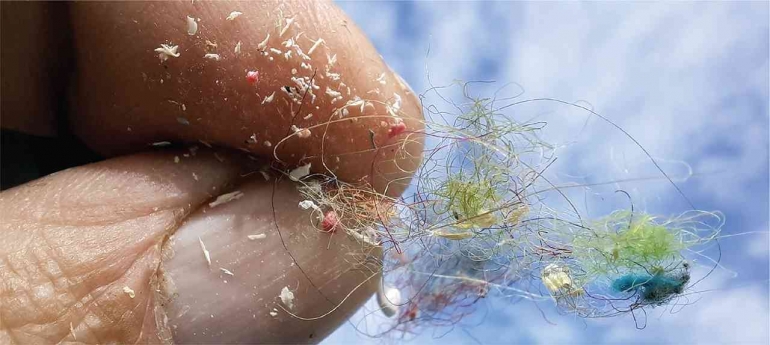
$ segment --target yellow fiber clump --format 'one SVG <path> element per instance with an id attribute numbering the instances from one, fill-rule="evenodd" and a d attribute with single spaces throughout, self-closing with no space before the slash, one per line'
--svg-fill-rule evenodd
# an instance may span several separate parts
<path id="1" fill-rule="evenodd" d="M 569 268 L 565 266 L 553 263 L 548 265 L 542 270 L 541 277 L 542 281 L 546 287 L 554 297 L 558 297 L 566 295 L 570 295 L 574 296 L 582 293 L 582 289 L 578 287 L 576 288 L 569 273 Z"/>

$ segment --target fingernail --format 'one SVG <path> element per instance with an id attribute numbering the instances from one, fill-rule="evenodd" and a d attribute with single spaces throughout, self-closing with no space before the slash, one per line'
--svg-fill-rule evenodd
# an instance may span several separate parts
<path id="1" fill-rule="evenodd" d="M 203 207 L 186 220 L 164 246 L 159 288 L 166 314 L 165 328 L 176 343 L 227 343 L 240 342 L 293 343 L 316 342 L 329 334 L 376 291 L 379 279 L 377 267 L 357 264 L 366 261 L 379 261 L 380 252 L 360 244 L 341 232 L 331 234 L 322 232 L 313 225 L 311 211 L 299 207 L 301 198 L 294 183 L 286 181 L 274 186 L 273 181 L 260 180 L 245 184 Z M 310 321 L 298 319 L 287 312 L 303 318 L 314 318 L 329 314 Z"/>

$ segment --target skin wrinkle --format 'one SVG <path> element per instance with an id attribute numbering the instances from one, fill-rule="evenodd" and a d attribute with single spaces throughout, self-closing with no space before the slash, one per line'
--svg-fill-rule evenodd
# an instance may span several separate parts
<path id="1" fill-rule="evenodd" d="M 145 332 L 146 327 L 150 327 L 155 326 L 155 330 L 160 329 L 156 324 L 147 325 L 148 321 L 152 318 L 158 317 L 155 313 L 151 313 L 150 309 L 154 307 L 154 294 L 148 294 L 147 301 L 144 305 L 144 310 L 140 324 L 142 325 L 140 329 L 136 340 L 133 344 L 138 344 L 144 340 L 148 343 L 155 343 L 159 341 L 159 337 L 153 337 L 153 341 L 148 340 L 150 339 L 145 339 Z M 152 273 L 154 277 L 157 273 L 157 271 Z M 151 332 L 155 334 L 159 334 L 161 332 Z M 153 334 L 147 334 L 148 337 Z M 139 307 L 139 305 L 136 306 Z"/>
<path id="2" fill-rule="evenodd" d="M 22 214 L 27 215 L 32 214 L 32 220 L 51 226 L 59 226 L 71 223 L 75 219 L 79 225 L 100 225 L 123 221 L 127 218 L 136 218 L 154 208 L 149 205 L 162 205 L 166 208 L 178 207 L 179 202 L 171 202 L 184 196 L 175 196 L 164 198 L 155 198 L 150 200 L 139 202 L 136 196 L 147 195 L 140 193 L 133 193 L 135 197 L 126 197 L 126 193 L 122 193 L 116 200 L 105 200 L 97 195 L 94 199 L 98 199 L 100 203 L 77 203 L 82 199 L 91 199 L 88 188 L 72 187 L 73 183 L 84 184 L 88 178 L 78 178 L 68 183 L 63 189 L 76 190 L 83 190 L 81 193 L 82 197 L 68 193 L 57 193 L 53 196 L 45 196 L 28 201 L 26 206 L 22 206 L 15 215 L 9 215 L 13 218 L 22 219 Z M 133 201 L 130 205 L 121 204 L 120 211 L 114 211 L 114 205 L 110 212 L 104 212 L 104 208 L 110 208 L 109 203 L 115 204 L 117 200 L 124 201 Z M 105 185 L 110 185 L 112 181 L 95 181 L 92 185 L 96 186 Z M 37 195 L 37 190 L 31 190 L 25 195 Z M 84 210 L 95 210 L 88 215 Z M 43 189 L 44 186 L 30 186 Z M 13 199 L 17 199 L 21 196 L 15 195 Z M 90 223 L 89 219 L 96 219 Z M 100 172 L 101 175 L 107 172 Z"/>
<path id="3" fill-rule="evenodd" d="M 119 280 L 129 274 L 131 270 L 135 269 L 143 261 L 139 260 L 133 260 L 134 264 L 126 270 L 126 274 L 119 276 L 113 281 L 101 288 L 104 291 L 99 295 L 100 297 L 104 294 L 113 291 L 121 295 L 123 294 L 122 289 L 123 284 L 116 284 Z M 118 323 L 123 321 L 125 315 L 129 315 L 130 310 L 123 313 L 119 319 L 111 318 L 109 313 L 102 312 L 98 309 L 91 309 L 94 305 L 98 305 L 98 297 L 90 300 L 86 305 L 91 314 L 101 314 L 100 320 L 106 318 L 113 323 Z M 156 268 L 159 261 L 159 254 L 151 255 L 146 255 L 142 252 L 137 254 L 137 257 L 142 258 L 152 258 Z M 152 304 L 152 297 L 149 293 L 144 303 L 137 303 L 133 309 L 135 310 L 144 304 L 146 308 Z M 157 244 L 146 249 L 146 251 L 153 250 L 159 251 L 157 248 Z M 96 342 L 102 342 L 96 334 L 98 333 L 93 330 L 94 336 L 98 341 Z M 148 274 L 144 276 L 151 276 L 156 273 L 153 271 Z M 113 335 L 113 338 L 124 339 L 123 337 Z M 141 315 L 143 320 L 147 317 L 146 313 Z M 141 325 L 145 323 L 142 320 Z M 137 297 L 142 298 L 139 294 Z M 90 326 L 87 322 L 86 326 Z M 139 336 L 136 340 L 139 341 Z"/>
<path id="4" fill-rule="evenodd" d="M 23 290 L 27 295 L 29 301 L 36 305 L 39 309 L 43 309 L 38 302 L 37 298 L 34 298 L 34 296 L 30 296 L 28 292 L 34 291 L 34 288 L 30 288 L 28 287 Z M 82 303 L 83 299 L 87 299 L 91 301 L 95 301 L 98 297 L 93 299 L 92 295 L 93 291 L 97 291 L 98 290 L 93 290 L 83 297 L 79 299 Z M 106 284 L 102 284 L 105 291 L 109 289 L 106 288 L 109 287 L 112 282 Z M 43 314 L 43 320 L 38 321 L 38 325 L 46 322 Z M 39 259 L 34 261 L 38 263 L 38 267 L 43 261 Z M 55 255 L 53 255 L 53 258 L 49 259 L 57 262 Z M 70 289 L 66 290 L 75 295 L 77 294 Z M 69 284 L 68 286 L 69 288 L 74 287 L 74 284 Z M 138 253 L 137 252 L 137 256 L 142 256 L 142 252 Z M 115 280 L 119 279 L 122 276 L 117 276 Z M 100 275 L 101 279 L 105 275 Z M 109 270 L 110 266 L 105 269 Z M 29 272 L 27 275 L 31 275 Z M 101 296 L 101 294 L 98 295 Z M 129 260 L 132 261 L 134 260 Z M 37 273 L 39 272 L 34 272 Z"/>
<path id="5" fill-rule="evenodd" d="M 109 256 L 101 256 L 93 257 L 90 264 L 97 265 L 103 265 L 103 262 L 107 260 L 113 259 L 117 256 L 118 257 L 122 257 L 114 253 L 104 253 L 105 255 L 109 254 Z M 158 231 L 154 234 L 145 234 L 145 241 L 153 242 L 153 240 L 147 238 L 159 237 L 162 233 L 162 231 Z M 104 238 L 98 238 L 93 241 L 100 241 L 93 244 L 94 246 L 99 247 L 111 244 L 108 242 L 104 242 Z M 67 249 L 72 246 L 69 244 L 65 244 L 61 246 L 55 246 L 51 245 L 51 249 L 55 252 L 60 252 L 59 248 Z M 128 236 L 124 235 L 119 238 L 114 239 L 114 241 L 122 243 L 125 241 L 124 237 L 136 237 L 134 236 Z M 100 230 L 104 230 L 100 227 L 96 227 L 93 231 L 88 231 L 88 233 L 95 233 L 97 229 Z M 41 236 L 43 240 L 48 241 L 48 238 L 45 236 Z M 85 248 L 79 248 L 80 251 Z M 168 224 L 170 222 L 164 222 Z M 83 244 L 83 241 L 79 242 Z M 142 231 L 135 231 L 138 232 Z"/>
<path id="6" fill-rule="evenodd" d="M 145 284 L 147 284 L 143 282 L 150 281 L 150 277 L 151 277 L 157 274 L 158 266 L 160 262 L 160 246 L 158 243 L 148 247 L 145 251 L 154 251 L 153 255 L 144 255 L 144 252 L 138 254 L 137 256 L 141 260 L 135 260 L 134 264 L 129 269 L 129 271 L 133 270 L 140 264 L 142 260 L 150 260 L 151 270 L 145 270 L 144 278 L 139 280 Z M 153 294 L 147 294 L 145 298 L 145 311 L 153 304 Z M 122 289 L 122 285 L 114 283 L 112 284 L 118 294 L 123 294 Z M 142 320 L 138 324 L 145 325 L 144 320 L 149 316 L 146 314 L 141 314 Z M 141 335 L 144 329 L 142 327 L 139 331 L 140 334 L 137 338 L 136 342 L 141 341 Z M 124 278 L 132 272 L 125 272 L 127 273 L 118 278 Z M 123 320 L 121 319 L 117 320 L 113 319 L 112 322 L 115 323 Z M 135 309 L 143 305 L 138 303 L 134 309 Z M 122 339 L 122 337 L 118 337 L 118 339 Z"/>
<path id="7" fill-rule="evenodd" d="M 80 225 L 81 220 L 91 218 L 104 219 L 103 209 L 111 206 L 103 204 L 119 204 L 118 201 L 128 200 L 132 202 L 120 208 L 118 212 L 113 209 L 111 213 L 115 219 L 134 218 L 154 208 L 149 205 L 163 205 L 167 208 L 179 207 L 180 202 L 174 202 L 185 197 L 177 188 L 158 193 L 158 187 L 164 187 L 169 188 L 167 183 L 157 183 L 162 179 L 155 176 L 146 176 L 146 181 L 136 181 L 130 177 L 122 176 L 119 180 L 127 181 L 116 186 L 111 179 L 95 179 L 77 195 L 68 195 L 64 193 L 57 199 L 70 199 L 74 204 L 68 203 L 67 207 L 57 207 L 58 212 L 57 216 L 65 215 L 78 220 Z M 94 193 L 93 189 L 97 189 L 102 185 L 115 185 L 113 190 L 121 190 L 120 194 L 110 198 L 100 193 Z M 160 198 L 147 199 L 145 196 L 149 194 L 141 190 L 133 191 L 125 186 L 145 185 L 147 190 L 151 189 L 155 192 L 149 195 L 155 196 L 159 194 L 164 196 Z M 85 216 L 81 213 L 73 217 L 71 212 L 83 209 L 92 210 L 93 216 Z M 95 205 L 87 202 L 91 199 L 101 200 Z M 99 171 L 98 176 L 105 176 L 109 173 L 104 171 Z M 86 176 L 78 180 L 87 181 L 90 177 Z M 80 189 L 69 189 L 76 191 Z"/>
<path id="8" fill-rule="evenodd" d="M 149 276 L 155 275 L 159 261 L 159 254 L 158 245 L 154 245 L 146 250 L 150 251 L 154 251 L 153 255 L 140 255 L 139 257 L 145 260 L 151 259 L 150 265 L 148 265 L 156 268 L 150 271 L 145 270 L 146 274 L 144 274 L 145 278 L 139 280 L 143 282 L 149 280 Z M 138 298 L 144 298 L 144 302 L 137 301 L 136 305 L 131 309 L 135 310 L 144 305 L 146 310 L 148 306 L 152 304 L 152 294 L 147 294 L 145 298 L 139 294 Z M 133 315 L 130 310 L 123 313 L 120 318 L 110 320 L 114 323 L 120 323 L 123 319 L 123 315 Z M 146 314 L 140 314 L 141 318 L 137 324 L 143 325 L 145 319 L 149 316 Z M 119 293 L 122 293 L 122 284 L 113 284 Z M 138 342 L 141 337 L 142 330 L 140 327 L 139 332 L 141 334 L 136 337 Z M 137 265 L 135 265 L 131 267 L 132 271 Z M 136 301 L 133 299 L 129 301 Z"/>
<path id="9" fill-rule="evenodd" d="M 56 300 L 57 306 L 56 310 L 60 310 L 58 317 L 61 319 L 65 315 L 71 312 L 72 309 L 68 308 L 64 301 L 61 300 L 61 294 L 56 296 Z M 66 282 L 64 290 L 67 295 L 73 300 L 75 300 L 75 295 L 73 291 L 68 288 L 74 284 L 64 276 L 63 278 Z M 56 286 L 62 284 L 56 284 L 56 280 L 59 280 L 50 275 L 48 277 L 51 281 L 55 291 L 58 290 Z M 59 290 L 63 289 L 59 286 Z"/>
<path id="10" fill-rule="evenodd" d="M 46 274 L 46 270 L 43 269 L 44 262 L 48 261 L 53 262 L 58 262 L 54 259 L 45 261 L 40 256 L 41 253 L 45 253 L 48 251 L 43 250 L 39 251 L 33 251 L 32 254 L 36 260 L 34 262 L 37 269 L 35 273 L 36 278 L 41 276 L 47 278 L 47 281 L 43 281 L 33 285 L 31 288 L 26 289 L 29 300 L 36 305 L 38 309 L 43 311 L 47 314 L 53 310 L 41 307 L 41 303 L 48 301 L 39 301 L 39 298 L 34 298 L 37 296 L 33 296 L 28 292 L 34 292 L 36 287 L 40 286 L 43 283 L 48 283 L 53 284 L 53 277 Z M 48 247 L 50 252 L 53 247 L 49 239 L 45 236 L 41 235 L 44 245 Z M 73 285 L 67 285 L 67 292 L 72 293 L 72 291 L 68 288 Z M 31 271 L 26 274 L 31 277 Z"/>
<path id="11" fill-rule="evenodd" d="M 46 223 L 29 226 L 27 221 L 50 203 L 61 209 L 84 207 L 98 208 L 102 197 L 96 195 L 90 203 L 83 204 L 78 200 L 88 200 L 93 191 L 87 188 L 78 198 L 67 198 L 64 193 L 48 192 L 44 198 L 30 199 L 36 189 L 55 184 L 67 189 L 79 181 L 86 181 L 98 174 L 97 182 L 89 185 L 108 185 L 117 179 L 126 179 L 125 174 L 116 174 L 116 178 L 102 178 L 110 174 L 109 170 L 84 167 L 44 179 L 31 186 L 31 191 L 22 187 L 0 194 L 0 215 L 4 220 L 1 225 L 7 235 L 2 238 L 18 245 L 2 245 L 9 252 L 3 253 L 0 268 L 3 283 L 0 287 L 0 338 L 20 343 L 35 342 L 52 343 L 70 338 L 69 322 L 78 327 L 79 341 L 139 341 L 141 336 L 152 335 L 154 330 L 146 329 L 154 315 L 141 314 L 153 305 L 154 297 L 150 293 L 139 294 L 132 300 L 121 290 L 124 285 L 145 286 L 157 272 L 161 256 L 160 244 L 167 234 L 176 229 L 189 212 L 210 199 L 209 192 L 184 187 L 193 192 L 175 193 L 176 202 L 163 199 L 169 209 L 155 212 L 148 208 L 141 217 L 131 216 L 121 221 L 95 222 L 102 225 L 81 226 L 60 223 L 68 219 L 50 216 L 47 220 L 56 220 L 57 224 Z M 162 158 L 155 158 L 164 168 L 154 170 L 145 178 L 130 178 L 121 183 L 117 190 L 132 185 L 143 184 L 157 190 L 159 185 L 175 182 L 165 178 L 158 178 L 170 169 L 184 171 L 189 168 Z M 200 169 L 201 176 L 211 177 L 218 190 L 224 190 L 226 182 L 241 175 L 239 171 L 217 161 L 215 168 Z M 140 327 L 124 327 L 122 332 L 115 332 L 114 323 L 124 323 Z M 213 157 L 203 158 L 200 152 L 197 158 L 212 161 Z M 210 189 L 210 184 L 198 184 L 204 189 Z M 97 166 L 117 164 L 113 162 L 97 164 Z M 76 242 L 71 235 L 76 232 L 78 237 Z M 228 171 L 226 176 L 216 171 Z M 15 214 L 11 220 L 5 214 Z M 138 159 L 129 157 L 122 161 Z"/>
<path id="12" fill-rule="evenodd" d="M 23 292 L 27 295 L 28 299 L 29 300 L 33 303 L 35 303 L 36 299 L 29 296 L 29 292 L 33 290 L 29 289 L 23 289 Z M 41 325 L 45 324 L 45 321 L 37 322 L 38 323 L 30 322 L 29 321 L 24 324 L 37 324 Z M 65 291 L 71 294 L 74 294 L 69 289 L 65 290 Z M 90 292 L 89 295 L 84 297 L 84 298 L 88 298 L 90 296 Z M 20 330 L 25 333 L 29 334 L 29 332 L 25 332 L 24 330 Z M 68 309 L 64 309 L 66 314 L 67 310 Z M 43 261 L 37 261 L 39 263 Z M 7 319 L 7 317 L 3 319 Z"/>

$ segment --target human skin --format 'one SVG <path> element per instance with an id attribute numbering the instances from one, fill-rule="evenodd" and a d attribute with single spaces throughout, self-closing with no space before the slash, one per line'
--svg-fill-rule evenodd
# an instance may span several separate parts
<path id="1" fill-rule="evenodd" d="M 357 263 L 378 258 L 379 249 L 362 245 L 341 234 L 324 234 L 311 224 L 309 212 L 296 207 L 301 198 L 294 185 L 279 173 L 309 162 L 315 173 L 333 174 L 341 180 L 375 188 L 394 197 L 400 194 L 419 161 L 422 141 L 409 139 L 422 129 L 420 106 L 414 94 L 388 68 L 362 33 L 335 5 L 324 2 L 181 2 L 139 3 L 3 4 L 3 70 L 19 70 L 3 76 L 2 127 L 40 135 L 56 135 L 56 105 L 65 100 L 69 107 L 67 125 L 77 137 L 109 160 L 60 172 L 0 193 L 0 343 L 152 343 L 319 342 L 349 317 L 377 289 L 377 268 Z M 325 39 L 307 60 L 258 53 L 257 46 L 270 31 L 269 47 L 287 51 L 282 42 L 302 32 L 297 42 L 306 54 L 317 38 Z M 316 103 L 302 99 L 302 112 L 280 88 L 292 84 L 291 76 L 306 76 L 315 71 Z M 351 109 L 343 120 L 334 111 L 356 96 L 371 102 L 362 117 L 359 108 Z M 330 314 L 313 321 L 300 320 L 285 312 L 279 295 L 285 286 L 294 293 L 292 313 L 307 318 Z M 169 41 L 179 46 L 180 55 L 161 63 L 154 49 Z M 208 204 L 220 194 L 238 190 L 244 197 L 213 208 Z M 200 149 L 152 149 L 151 143 L 162 141 L 197 145 Z M 205 60 L 206 40 L 216 42 L 221 61 Z M 285 140 L 292 124 L 312 130 L 309 138 L 291 137 Z M 197 36 L 187 36 L 186 16 L 200 18 Z M 281 15 L 295 21 L 281 38 L 276 22 Z M 392 137 L 388 131 L 401 120 L 406 124 L 407 132 Z M 329 56 L 338 56 L 329 73 L 339 73 L 339 81 L 326 75 Z M 244 78 L 249 70 L 259 71 L 260 80 L 253 85 Z M 343 99 L 335 101 L 325 91 L 327 87 L 342 92 Z M 267 182 L 259 172 L 269 165 L 275 169 Z M 206 264 L 200 241 L 210 253 L 211 265 Z M 244 14 L 232 21 L 224 20 L 233 10 Z M 45 50 L 31 61 L 27 49 Z M 30 62 L 46 67 L 47 74 L 29 67 Z M 60 71 L 70 60 L 74 74 Z M 233 52 L 237 41 L 242 41 L 241 56 Z M 394 116 L 395 93 L 402 100 Z M 273 102 L 261 104 L 275 90 Z M 253 234 L 265 234 L 263 239 L 249 240 Z M 52 42 L 71 42 L 61 48 Z"/>

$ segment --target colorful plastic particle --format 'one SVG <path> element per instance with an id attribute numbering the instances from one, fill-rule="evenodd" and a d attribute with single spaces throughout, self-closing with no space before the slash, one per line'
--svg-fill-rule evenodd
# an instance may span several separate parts
<path id="1" fill-rule="evenodd" d="M 334 233 L 337 229 L 339 222 L 338 216 L 334 210 L 330 210 L 325 214 L 321 224 L 323 231 L 330 233 Z"/>
<path id="2" fill-rule="evenodd" d="M 395 136 L 400 134 L 406 130 L 406 124 L 402 122 L 399 122 L 392 125 L 391 126 L 388 132 L 388 137 L 391 138 L 395 137 Z"/>
<path id="3" fill-rule="evenodd" d="M 246 80 L 251 84 L 255 84 L 257 83 L 259 78 L 259 74 L 258 71 L 248 71 L 246 75 Z"/>

